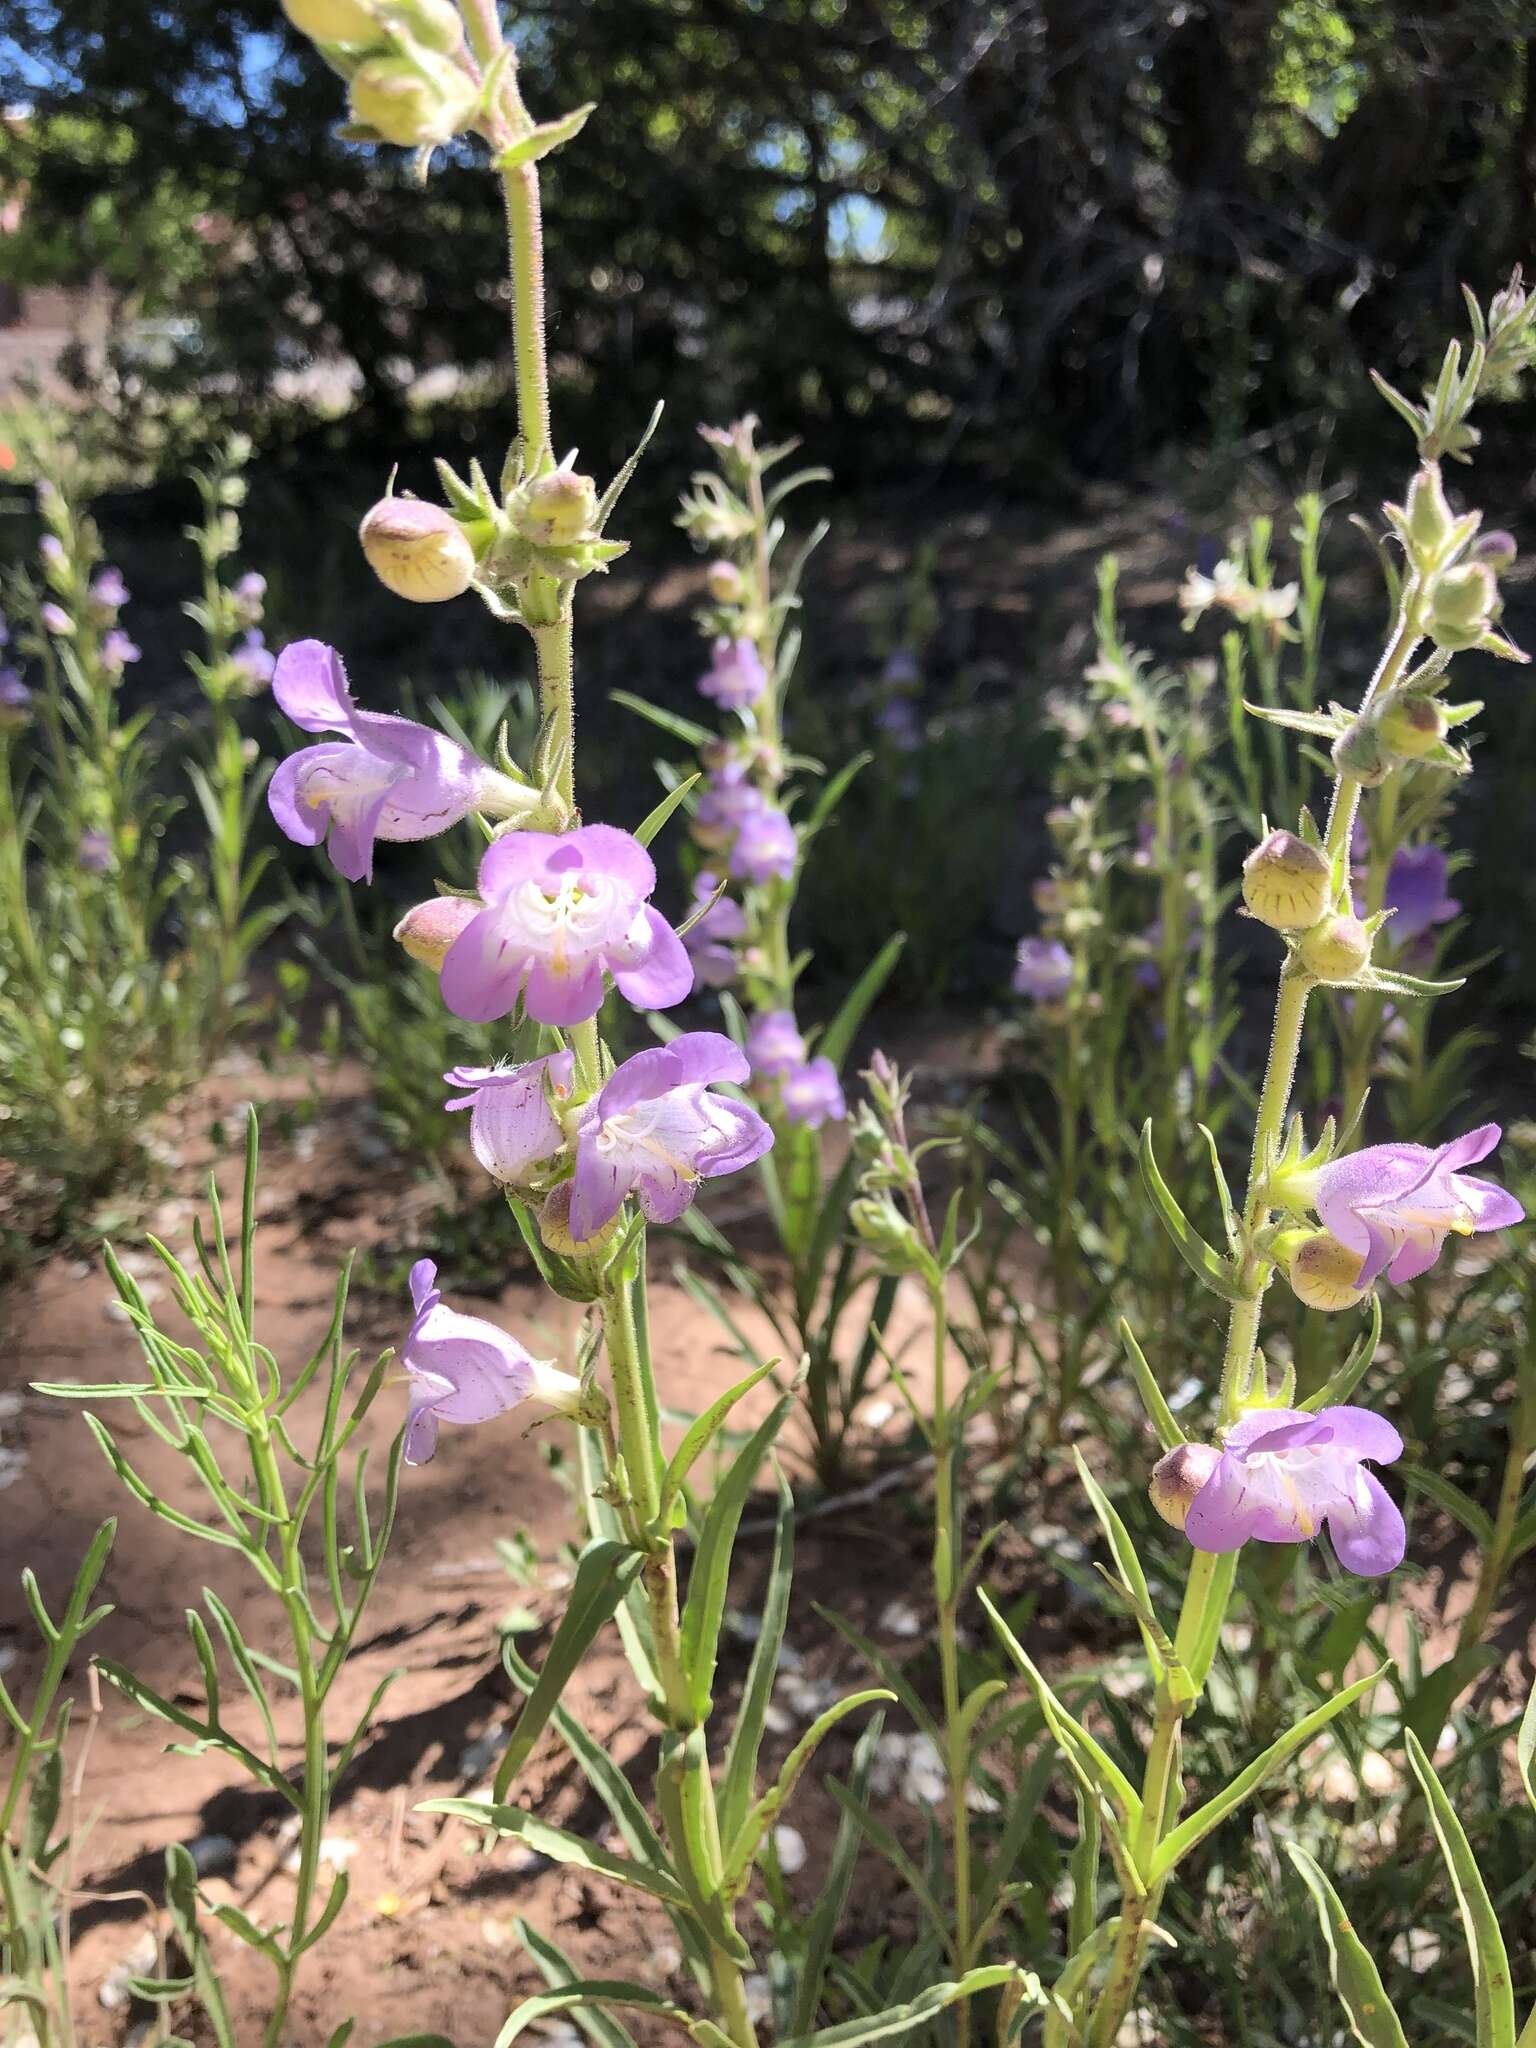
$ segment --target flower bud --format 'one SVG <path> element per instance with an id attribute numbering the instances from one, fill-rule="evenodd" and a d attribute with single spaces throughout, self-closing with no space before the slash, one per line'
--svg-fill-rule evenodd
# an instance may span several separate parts
<path id="1" fill-rule="evenodd" d="M 1428 631 L 1437 646 L 1450 651 L 1460 651 L 1476 646 L 1491 627 L 1499 605 L 1497 582 L 1492 569 L 1480 561 L 1467 561 L 1436 576 L 1430 588 L 1430 615 Z"/>
<path id="2" fill-rule="evenodd" d="M 382 42 L 382 31 L 371 7 L 363 0 L 282 0 L 284 11 L 292 23 L 302 34 L 318 43 L 372 46 Z"/>
<path id="3" fill-rule="evenodd" d="M 706 572 L 706 583 L 709 594 L 717 603 L 724 605 L 737 605 L 742 602 L 746 587 L 742 572 L 733 562 L 722 559 L 710 564 Z"/>
<path id="4" fill-rule="evenodd" d="M 452 0 L 393 0 L 392 12 L 399 26 L 412 42 L 445 56 L 455 55 L 464 40 L 463 20 Z"/>
<path id="5" fill-rule="evenodd" d="M 474 550 L 462 528 L 445 508 L 411 497 L 386 497 L 371 508 L 360 525 L 359 536 L 366 558 L 381 582 L 397 596 L 419 603 L 443 602 L 461 595 L 473 580 L 476 565 Z"/>
<path id="6" fill-rule="evenodd" d="M 545 1199 L 538 1216 L 539 1234 L 547 1249 L 567 1257 L 582 1256 L 599 1250 L 610 1242 L 622 1225 L 623 1213 L 622 1208 L 611 1221 L 587 1239 L 576 1240 L 570 1229 L 570 1211 L 573 1183 L 568 1180 L 558 1184 Z"/>
<path id="7" fill-rule="evenodd" d="M 1154 1468 L 1149 1485 L 1149 1497 L 1160 1516 L 1175 1529 L 1184 1530 L 1194 1500 L 1215 1471 L 1222 1455 L 1215 1446 L 1189 1441 L 1167 1452 Z"/>
<path id="8" fill-rule="evenodd" d="M 1347 776 L 1365 787 L 1377 787 L 1386 780 L 1392 769 L 1393 761 L 1383 742 L 1377 724 L 1371 718 L 1360 718 L 1351 723 L 1335 741 L 1331 753 L 1333 765 L 1341 776 Z"/>
<path id="9" fill-rule="evenodd" d="M 1417 759 L 1433 751 L 1445 738 L 1448 728 L 1444 710 L 1435 698 L 1422 695 L 1409 695 L 1383 706 L 1378 721 L 1381 739 L 1392 754 L 1404 759 Z"/>
<path id="10" fill-rule="evenodd" d="M 1328 909 L 1331 893 L 1331 866 L 1323 853 L 1287 830 L 1274 830 L 1252 851 L 1244 863 L 1242 883 L 1243 900 L 1253 916 L 1276 930 L 1304 930 L 1318 922 Z"/>
<path id="11" fill-rule="evenodd" d="M 884 1271 L 897 1274 L 915 1271 L 925 1256 L 915 1227 L 887 1193 L 858 1196 L 850 1205 L 848 1214 L 861 1240 L 875 1255 Z"/>
<path id="12" fill-rule="evenodd" d="M 1456 520 L 1444 495 L 1438 465 L 1430 461 L 1419 471 L 1410 485 L 1403 520 L 1403 534 L 1416 561 L 1422 567 L 1431 568 L 1439 561 L 1452 535 Z"/>
<path id="13" fill-rule="evenodd" d="M 483 906 L 476 900 L 454 896 L 439 896 L 413 906 L 394 927 L 393 936 L 411 958 L 439 970 L 450 947 Z"/>
<path id="14" fill-rule="evenodd" d="M 1306 1235 L 1287 1261 L 1287 1274 L 1292 1290 L 1304 1305 L 1330 1314 L 1358 1306 L 1363 1296 L 1359 1281 L 1362 1263 L 1361 1255 L 1345 1246 L 1326 1229 Z"/>
<path id="15" fill-rule="evenodd" d="M 378 56 L 366 59 L 351 79 L 350 102 L 353 119 L 373 129 L 386 141 L 405 147 L 433 146 L 446 142 L 467 124 L 475 105 L 476 89 L 469 76 L 448 58 L 421 49 L 410 56 Z"/>
<path id="16" fill-rule="evenodd" d="M 1498 573 L 1512 566 L 1518 556 L 1518 545 L 1513 535 L 1503 530 L 1493 530 L 1479 537 L 1471 550 L 1472 558 Z"/>
<path id="17" fill-rule="evenodd" d="M 597 491 L 593 480 L 562 465 L 528 482 L 509 509 L 513 524 L 519 533 L 536 544 L 559 547 L 570 546 L 590 536 L 590 528 L 597 509 Z"/>
<path id="18" fill-rule="evenodd" d="M 1350 914 L 1336 914 L 1325 919 L 1306 932 L 1300 941 L 1298 951 L 1304 967 L 1320 981 L 1327 983 L 1352 982 L 1368 964 L 1371 957 L 1371 937 L 1360 920 Z"/>

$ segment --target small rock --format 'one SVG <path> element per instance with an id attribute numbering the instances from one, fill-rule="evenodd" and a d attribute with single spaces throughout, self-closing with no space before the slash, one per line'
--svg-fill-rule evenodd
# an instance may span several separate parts
<path id="1" fill-rule="evenodd" d="M 775 1827 L 773 1836 L 775 1849 L 780 1869 L 785 1876 L 792 1875 L 804 1867 L 808 1853 L 804 1839 L 796 1829 L 788 1825 L 782 1824 Z"/>
<path id="2" fill-rule="evenodd" d="M 1391 1954 L 1401 1965 L 1416 1974 L 1424 1974 L 1434 1969 L 1441 1959 L 1442 1943 L 1433 1930 L 1422 1928 L 1411 1928 L 1398 1935 L 1391 1944 Z"/>
<path id="3" fill-rule="evenodd" d="M 764 2023 L 772 2017 L 772 1999 L 769 1981 L 766 1975 L 755 1973 L 743 1980 L 748 2015 L 754 2023 Z"/>
<path id="4" fill-rule="evenodd" d="M 11 1420 L 20 1413 L 24 1405 L 22 1395 L 15 1391 L 0 1392 L 0 1422 Z"/>
<path id="5" fill-rule="evenodd" d="M 107 1973 L 98 1991 L 98 2004 L 106 2011 L 122 2010 L 130 2003 L 131 1993 L 129 1987 L 132 1980 L 152 1973 L 157 1966 L 158 1950 L 153 1933 L 146 1929 L 141 1932 L 132 1945 Z"/>
<path id="6" fill-rule="evenodd" d="M 188 1842 L 185 1846 L 199 1878 L 207 1878 L 232 1869 L 237 1859 L 237 1844 L 227 1835 L 215 1833 L 201 1835 Z"/>
<path id="7" fill-rule="evenodd" d="M 505 1740 L 505 1731 L 501 1724 L 497 1724 L 466 1744 L 460 1754 L 455 1773 L 462 1779 L 478 1780 L 499 1760 Z"/>
<path id="8" fill-rule="evenodd" d="M 340 1836 L 322 1838 L 319 1848 L 319 1861 L 339 1874 L 345 1871 L 357 1853 L 357 1842 Z M 301 1851 L 297 1844 L 284 1859 L 284 1870 L 295 1871 L 300 1867 Z"/>
<path id="9" fill-rule="evenodd" d="M 877 1625 L 878 1630 L 899 1639 L 914 1639 L 922 1633 L 923 1623 L 915 1608 L 908 1603 L 898 1599 L 889 1602 L 881 1613 Z"/>

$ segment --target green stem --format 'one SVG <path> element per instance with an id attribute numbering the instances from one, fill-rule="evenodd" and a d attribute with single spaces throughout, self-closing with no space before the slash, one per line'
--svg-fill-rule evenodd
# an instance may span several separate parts
<path id="1" fill-rule="evenodd" d="M 963 1511 L 956 1479 L 960 1447 L 954 1436 L 946 1396 L 947 1305 L 941 1278 L 929 1288 L 934 1330 L 936 1492 L 933 1564 L 952 1835 L 954 1932 L 953 1946 L 956 1968 L 962 1975 L 972 1961 L 972 1885 L 968 1803 L 969 1749 L 961 1721 L 958 1610 Z M 962 2000 L 956 2012 L 956 2040 L 964 2048 L 969 2036 L 968 2003 Z"/>
<path id="2" fill-rule="evenodd" d="M 1527 1359 L 1512 1419 L 1493 1531 L 1482 1557 L 1473 1601 L 1459 1629 L 1457 1644 L 1458 1655 L 1482 1642 L 1510 1557 L 1523 1492 L 1526 1467 L 1536 1447 L 1536 1361 Z"/>

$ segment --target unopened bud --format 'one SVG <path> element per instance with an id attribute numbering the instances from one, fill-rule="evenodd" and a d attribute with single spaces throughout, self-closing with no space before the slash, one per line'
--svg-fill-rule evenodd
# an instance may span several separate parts
<path id="1" fill-rule="evenodd" d="M 405 913 L 395 927 L 393 935 L 411 958 L 435 969 L 440 968 L 449 949 L 482 907 L 476 900 L 454 896 L 439 896 L 416 905 Z"/>
<path id="2" fill-rule="evenodd" d="M 463 20 L 452 0 L 392 0 L 392 14 L 405 34 L 415 43 L 443 55 L 452 56 L 462 45 L 464 38 Z"/>
<path id="3" fill-rule="evenodd" d="M 1430 589 L 1429 634 L 1437 646 L 1450 651 L 1460 651 L 1476 646 L 1491 627 L 1499 605 L 1497 582 L 1493 570 L 1481 561 L 1468 561 L 1446 571 L 1434 579 Z"/>
<path id="4" fill-rule="evenodd" d="M 1335 741 L 1331 753 L 1333 765 L 1341 776 L 1346 776 L 1365 787 L 1377 787 L 1391 774 L 1393 760 L 1374 721 L 1367 717 L 1353 721 Z"/>
<path id="5" fill-rule="evenodd" d="M 1150 1498 L 1159 1515 L 1174 1528 L 1184 1530 L 1195 1499 L 1216 1470 L 1222 1453 L 1214 1446 L 1196 1442 L 1186 1442 L 1167 1452 L 1154 1468 L 1148 1488 Z"/>
<path id="6" fill-rule="evenodd" d="M 1304 1305 L 1330 1314 L 1358 1306 L 1363 1296 L 1359 1281 L 1362 1264 L 1360 1252 L 1350 1250 L 1328 1231 L 1321 1230 L 1304 1237 L 1287 1262 L 1287 1274 L 1292 1290 Z"/>
<path id="7" fill-rule="evenodd" d="M 439 603 L 460 596 L 472 582 L 476 566 L 474 549 L 461 527 L 445 508 L 410 497 L 388 497 L 374 505 L 362 520 L 359 536 L 366 558 L 381 582 L 396 595 L 417 603 Z"/>
<path id="8" fill-rule="evenodd" d="M 1339 914 L 1328 917 L 1307 931 L 1300 941 L 1298 951 L 1304 967 L 1320 981 L 1333 984 L 1352 982 L 1369 963 L 1371 956 L 1371 938 L 1363 923 L 1353 915 Z"/>
<path id="9" fill-rule="evenodd" d="M 408 56 L 378 56 L 367 59 L 351 78 L 350 102 L 353 119 L 375 130 L 384 140 L 403 147 L 415 148 L 443 144 L 466 126 L 473 112 L 477 95 L 470 77 L 448 58 L 423 49 Z"/>
<path id="10" fill-rule="evenodd" d="M 573 1236 L 570 1225 L 570 1211 L 573 1183 L 568 1180 L 558 1184 L 547 1196 L 539 1212 L 538 1225 L 541 1240 L 548 1249 L 567 1257 L 584 1255 L 597 1251 L 610 1242 L 621 1226 L 622 1210 L 606 1225 L 587 1239 L 578 1240 Z"/>
<path id="11" fill-rule="evenodd" d="M 1410 485 L 1403 520 L 1404 536 L 1419 566 L 1432 569 L 1446 548 L 1455 525 L 1455 519 L 1444 494 L 1438 465 L 1431 461 L 1419 471 Z"/>
<path id="12" fill-rule="evenodd" d="M 1498 573 L 1511 567 L 1518 556 L 1518 545 L 1514 536 L 1505 530 L 1493 530 L 1479 537 L 1471 551 L 1473 559 Z"/>
<path id="13" fill-rule="evenodd" d="M 382 31 L 371 7 L 362 0 L 282 0 L 284 11 L 292 23 L 302 34 L 318 43 L 371 47 L 382 42 Z"/>
<path id="14" fill-rule="evenodd" d="M 1444 710 L 1436 699 L 1421 695 L 1410 695 L 1397 702 L 1384 705 L 1379 716 L 1379 728 L 1382 740 L 1391 753 L 1405 759 L 1417 759 L 1431 752 L 1444 740 L 1448 727 Z"/>
<path id="15" fill-rule="evenodd" d="M 1253 916 L 1276 930 L 1304 930 L 1318 922 L 1328 908 L 1331 892 L 1331 866 L 1323 853 L 1287 830 L 1274 830 L 1252 851 L 1244 863 L 1242 883 L 1243 900 Z"/>
<path id="16" fill-rule="evenodd" d="M 875 1255 L 882 1267 L 890 1274 L 914 1271 L 922 1259 L 922 1248 L 915 1228 L 887 1193 L 860 1196 L 849 1205 L 849 1216 L 861 1240 Z"/>
<path id="17" fill-rule="evenodd" d="M 739 605 L 745 594 L 745 580 L 740 569 L 732 562 L 722 559 L 710 564 L 706 572 L 706 583 L 709 594 L 717 603 L 724 605 Z"/>
<path id="18" fill-rule="evenodd" d="M 558 547 L 572 545 L 587 537 L 597 508 L 597 491 L 593 480 L 562 465 L 526 483 L 510 510 L 514 526 L 526 538 L 538 544 Z"/>

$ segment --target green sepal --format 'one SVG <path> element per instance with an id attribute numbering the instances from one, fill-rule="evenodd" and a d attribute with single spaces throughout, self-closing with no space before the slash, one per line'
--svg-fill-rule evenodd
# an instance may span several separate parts
<path id="1" fill-rule="evenodd" d="M 495 160 L 496 169 L 503 172 L 538 161 L 576 137 L 595 110 L 596 102 L 589 102 L 554 120 L 536 125 L 531 131 L 508 146 Z"/>

